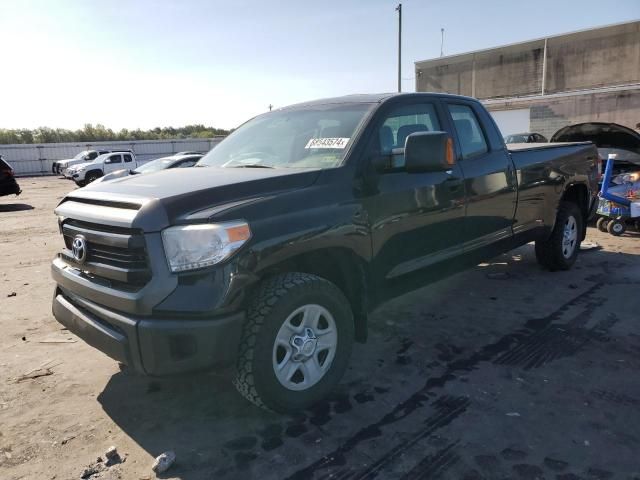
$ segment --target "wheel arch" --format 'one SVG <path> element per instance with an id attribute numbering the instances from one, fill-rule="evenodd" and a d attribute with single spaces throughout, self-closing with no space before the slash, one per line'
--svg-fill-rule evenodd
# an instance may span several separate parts
<path id="1" fill-rule="evenodd" d="M 97 178 L 102 177 L 104 173 L 103 172 L 102 170 L 98 169 L 94 169 L 87 171 L 85 175 L 85 180 L 92 174 L 97 174 Z"/>
<path id="2" fill-rule="evenodd" d="M 369 277 L 366 263 L 352 251 L 346 248 L 330 247 L 303 253 L 289 258 L 267 268 L 259 273 L 259 277 L 263 281 L 273 276 L 289 272 L 309 273 L 330 281 L 340 289 L 348 300 L 351 307 L 354 319 L 355 339 L 363 344 L 367 338 L 367 319 L 370 301 L 368 294 L 368 287 Z"/>
<path id="3" fill-rule="evenodd" d="M 581 241 L 585 239 L 590 207 L 589 196 L 589 192 L 587 186 L 580 183 L 568 185 L 563 194 L 560 200 L 574 203 L 578 206 L 582 214 L 582 222 Z"/>

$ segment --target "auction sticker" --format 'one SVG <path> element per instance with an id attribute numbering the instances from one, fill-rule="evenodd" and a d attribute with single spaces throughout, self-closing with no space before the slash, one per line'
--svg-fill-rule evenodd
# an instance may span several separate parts
<path id="1" fill-rule="evenodd" d="M 304 149 L 317 149 L 321 148 L 334 149 L 344 149 L 351 138 L 314 138 L 309 140 Z"/>

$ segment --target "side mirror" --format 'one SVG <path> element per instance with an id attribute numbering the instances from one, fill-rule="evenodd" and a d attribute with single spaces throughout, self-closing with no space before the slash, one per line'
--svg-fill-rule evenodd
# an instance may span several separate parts
<path id="1" fill-rule="evenodd" d="M 110 164 L 111 163 L 111 159 L 105 159 L 104 163 L 106 164 Z"/>
<path id="2" fill-rule="evenodd" d="M 404 151 L 406 172 L 411 173 L 435 172 L 448 170 L 452 168 L 455 163 L 453 148 L 453 142 L 446 132 L 438 131 L 433 132 L 418 132 L 410 134 L 406 139 Z"/>

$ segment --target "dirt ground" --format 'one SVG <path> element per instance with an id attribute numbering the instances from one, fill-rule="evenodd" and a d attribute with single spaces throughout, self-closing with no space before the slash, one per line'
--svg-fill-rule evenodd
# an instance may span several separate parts
<path id="1" fill-rule="evenodd" d="M 246 402 L 230 385 L 230 372 L 154 380 L 121 372 L 116 363 L 67 332 L 52 318 L 50 305 L 53 288 L 48 265 L 62 244 L 52 209 L 73 184 L 50 177 L 20 179 L 23 196 L 0 198 L 0 479 L 79 479 L 88 467 L 105 464 L 104 450 L 115 444 L 123 460 L 89 477 L 108 479 L 155 478 L 150 468 L 155 455 L 174 449 L 178 460 L 162 478 L 190 479 L 279 478 L 394 479 L 444 478 L 461 479 L 640 479 L 640 234 L 630 233 L 618 238 L 589 229 L 587 238 L 603 248 L 582 252 L 573 271 L 550 273 L 538 268 L 530 245 L 386 304 L 372 316 L 369 344 L 355 346 L 348 375 L 332 397 L 306 413 L 291 417 L 266 413 Z"/>

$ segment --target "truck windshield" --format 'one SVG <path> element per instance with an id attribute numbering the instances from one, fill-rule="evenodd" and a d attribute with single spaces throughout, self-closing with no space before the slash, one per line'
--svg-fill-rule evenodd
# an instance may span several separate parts
<path id="1" fill-rule="evenodd" d="M 297 109 L 271 112 L 257 117 L 245 123 L 213 149 L 198 162 L 197 166 L 210 166 L 224 168 L 327 168 L 340 166 L 356 132 L 368 112 L 373 108 L 373 104 L 365 103 L 343 104 L 320 105 Z"/>

